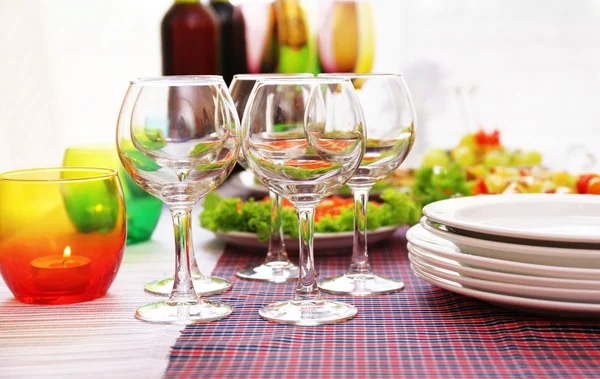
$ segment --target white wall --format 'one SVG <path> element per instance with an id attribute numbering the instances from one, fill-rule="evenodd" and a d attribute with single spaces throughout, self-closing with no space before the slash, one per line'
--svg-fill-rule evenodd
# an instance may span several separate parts
<path id="1" fill-rule="evenodd" d="M 422 104 L 427 102 L 426 139 L 429 143 L 452 145 L 465 130 L 461 119 L 454 89 L 458 86 L 469 88 L 475 85 L 479 90 L 480 114 L 486 127 L 501 129 L 505 143 L 511 147 L 540 148 L 548 158 L 549 163 L 558 166 L 566 145 L 586 142 L 594 152 L 600 152 L 600 35 L 600 1 L 594 0 L 551 1 L 529 0 L 452 0 L 391 1 L 379 0 L 378 16 L 390 22 L 378 24 L 381 30 L 394 19 L 398 27 L 396 35 L 380 40 L 380 56 L 389 70 L 397 64 L 406 74 L 406 79 Z"/>
<path id="2" fill-rule="evenodd" d="M 61 165 L 63 151 L 70 145 L 92 142 L 110 142 L 114 140 L 117 114 L 129 80 L 139 77 L 159 75 L 161 70 L 159 25 L 162 17 L 172 2 L 168 0 L 110 0 L 94 1 L 62 0 L 34 0 L 22 1 L 0 0 L 0 49 L 2 56 L 0 63 L 0 132 L 0 171 L 23 168 Z"/>
<path id="3" fill-rule="evenodd" d="M 598 152 L 600 119 L 600 0 L 485 0 L 374 0 L 377 34 L 376 71 L 403 71 L 420 110 L 420 149 L 430 145 L 451 146 L 466 130 L 460 115 L 455 93 L 457 87 L 478 89 L 479 112 L 486 127 L 500 129 L 507 146 L 537 148 L 546 154 L 549 163 L 559 165 L 566 145 L 582 142 Z M 22 168 L 60 165 L 64 148 L 75 144 L 113 140 L 116 118 L 129 79 L 160 74 L 160 21 L 171 0 L 32 0 L 24 1 L 0 0 L 0 164 L 0 171 Z"/>

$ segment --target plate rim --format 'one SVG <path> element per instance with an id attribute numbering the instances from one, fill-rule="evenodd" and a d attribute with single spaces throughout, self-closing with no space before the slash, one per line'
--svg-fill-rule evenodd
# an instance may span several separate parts
<path id="1" fill-rule="evenodd" d="M 462 286 L 468 286 L 469 288 L 487 292 L 506 294 L 510 296 L 522 297 L 536 299 L 566 302 L 570 303 L 573 302 L 589 304 L 596 304 L 600 306 L 600 290 L 596 289 L 580 289 L 553 287 L 549 287 L 500 282 L 496 281 L 476 278 L 461 275 L 457 271 L 447 270 L 457 275 L 443 272 L 446 269 L 441 269 L 425 262 L 425 266 L 419 262 L 422 260 L 416 257 L 417 261 L 410 260 L 424 271 L 430 274 L 447 280 L 456 282 Z M 573 301 L 568 300 L 568 296 L 574 296 L 578 293 L 592 295 L 596 296 L 594 302 L 585 302 L 581 300 Z M 558 299 L 540 298 L 539 292 L 557 292 L 559 291 L 564 293 L 560 295 L 563 299 Z M 537 291 L 538 295 L 527 295 L 522 292 L 527 291 Z M 509 289 L 512 293 L 502 293 L 501 287 Z M 414 255 L 408 254 L 410 259 Z M 479 286 L 486 286 L 489 288 L 483 288 Z M 449 277 L 456 277 L 456 279 Z"/>
<path id="2" fill-rule="evenodd" d="M 409 229 L 406 234 L 407 241 L 412 244 L 426 251 L 438 255 L 449 257 L 462 263 L 461 261 L 468 262 L 475 265 L 482 265 L 486 267 L 494 267 L 499 270 L 507 270 L 507 267 L 516 270 L 521 273 L 531 275 L 532 272 L 536 272 L 540 276 L 548 276 L 549 274 L 560 275 L 558 277 L 576 280 L 593 280 L 600 277 L 600 269 L 572 268 L 568 267 L 546 266 L 537 264 L 509 261 L 504 261 L 499 259 L 479 256 L 471 255 L 456 251 L 457 247 L 452 248 L 445 246 L 437 245 L 427 241 L 421 240 L 414 235 L 420 231 L 429 234 L 435 238 L 443 240 L 442 238 L 438 237 L 427 231 L 419 224 L 417 224 Z M 443 241 L 451 243 L 445 240 Z"/>
<path id="3" fill-rule="evenodd" d="M 491 195 L 469 196 L 442 200 L 426 205 L 423 209 L 423 214 L 429 218 L 435 221 L 448 226 L 469 231 L 508 237 L 539 240 L 563 242 L 574 242 L 600 244 L 600 236 L 574 236 L 567 234 L 555 233 L 533 232 L 496 226 L 485 225 L 478 223 L 461 220 L 456 217 L 456 212 L 461 208 L 468 206 L 484 206 L 488 204 L 500 204 L 509 202 L 513 203 L 516 202 L 526 203 L 536 200 L 541 200 L 555 203 L 558 201 L 591 203 L 600 204 L 600 199 L 593 195 L 575 194 L 504 194 L 502 195 Z"/>
<path id="4" fill-rule="evenodd" d="M 472 246 L 475 248 L 481 248 L 499 250 L 505 250 L 510 249 L 525 254 L 539 256 L 568 257 L 576 254 L 585 259 L 600 259 L 600 250 L 592 249 L 583 249 L 543 246 L 525 245 L 482 239 L 451 232 L 451 231 L 440 229 L 432 225 L 429 225 L 428 221 L 434 221 L 424 216 L 419 222 L 425 230 L 439 237 L 447 240 L 453 243 L 459 243 Z"/>
<path id="5" fill-rule="evenodd" d="M 348 232 L 326 233 L 314 233 L 315 239 L 330 239 L 344 237 L 353 237 L 354 233 L 352 230 Z M 256 236 L 256 233 L 235 231 L 231 231 L 229 232 L 213 232 L 217 237 L 222 236 L 232 236 L 230 237 L 238 236 L 244 238 L 251 238 L 252 236 Z M 367 236 L 374 234 L 383 234 L 400 228 L 405 225 L 400 225 L 396 226 L 388 226 L 382 227 L 372 230 L 367 230 Z M 289 236 L 285 235 L 284 238 L 292 238 Z"/>
<path id="6" fill-rule="evenodd" d="M 521 280 L 535 282 L 539 284 L 527 284 L 520 282 L 517 284 L 535 286 L 541 286 L 545 285 L 554 288 L 584 290 L 589 289 L 600 290 L 600 280 L 583 280 L 563 278 L 535 276 L 499 271 L 483 269 L 476 267 L 461 265 L 459 262 L 450 259 L 446 259 L 456 263 L 446 262 L 438 256 L 430 252 L 424 251 L 413 245 L 408 246 L 409 253 L 428 264 L 433 265 L 438 264 L 447 266 L 439 268 L 447 269 L 465 275 L 479 275 L 479 279 L 499 282 L 504 283 L 515 283 L 513 281 Z M 590 285 L 585 287 L 576 287 L 577 283 Z M 567 283 L 575 285 L 572 287 L 561 287 L 561 285 L 568 285 Z M 431 261 L 437 262 L 435 264 Z"/>
<path id="7" fill-rule="evenodd" d="M 437 279 L 430 274 L 423 274 L 420 269 L 411 264 L 411 269 L 418 277 L 431 284 L 446 290 L 483 301 L 514 306 L 523 306 L 532 309 L 560 311 L 566 311 L 589 314 L 593 314 L 600 313 L 600 304 L 586 303 L 570 303 L 550 300 L 527 298 L 482 291 L 446 283 Z"/>

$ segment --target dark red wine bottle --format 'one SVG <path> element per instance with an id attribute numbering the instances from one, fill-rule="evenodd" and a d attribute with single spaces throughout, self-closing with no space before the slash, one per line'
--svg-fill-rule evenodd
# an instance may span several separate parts
<path id="1" fill-rule="evenodd" d="M 167 12 L 162 20 L 161 27 L 163 75 L 220 75 L 219 34 L 219 22 L 218 18 L 211 8 L 203 5 L 197 0 L 175 0 L 174 4 Z"/>
<path id="2" fill-rule="evenodd" d="M 245 21 L 242 13 L 239 8 L 234 6 L 227 0 L 211 0 L 210 5 L 217 15 L 220 22 L 221 62 L 222 74 L 225 81 L 229 86 L 234 75 L 248 72 L 246 53 L 245 28 Z"/>

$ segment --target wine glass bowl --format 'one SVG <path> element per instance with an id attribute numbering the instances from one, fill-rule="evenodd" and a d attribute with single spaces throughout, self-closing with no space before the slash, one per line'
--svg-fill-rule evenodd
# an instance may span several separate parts
<path id="1" fill-rule="evenodd" d="M 394 74 L 351 74 L 350 77 L 355 87 L 364 113 L 368 135 L 366 150 L 363 162 L 353 177 L 349 180 L 349 185 L 359 185 L 363 183 L 373 184 L 391 174 L 404 161 L 414 144 L 415 132 L 415 113 L 410 94 L 402 77 Z M 332 76 L 323 74 L 323 78 Z"/>
<path id="2" fill-rule="evenodd" d="M 353 317 L 357 311 L 352 305 L 323 299 L 317 287 L 313 253 L 314 229 L 314 211 L 320 200 L 341 188 L 357 169 L 364 154 L 366 140 L 363 117 L 359 102 L 350 80 L 342 78 L 296 78 L 259 79 L 255 85 L 245 110 L 240 134 L 243 153 L 249 168 L 268 189 L 289 200 L 295 207 L 299 217 L 300 269 L 296 294 L 293 300 L 279 302 L 265 306 L 259 312 L 260 316 L 270 321 L 298 325 L 315 325 L 339 322 Z"/>
<path id="3" fill-rule="evenodd" d="M 176 273 L 171 283 L 155 282 L 161 289 L 172 288 L 168 301 L 153 303 L 139 308 L 135 316 L 149 322 L 184 324 L 216 320 L 228 316 L 232 311 L 231 307 L 219 302 L 198 299 L 194 285 L 206 286 L 206 292 L 213 293 L 228 289 L 231 284 L 228 280 L 218 278 L 202 277 L 195 262 L 191 237 L 191 209 L 200 199 L 223 183 L 233 168 L 239 151 L 239 141 L 238 136 L 239 122 L 233 103 L 222 78 L 211 76 L 185 77 L 143 79 L 131 82 L 122 106 L 117 129 L 117 149 L 124 167 L 138 185 L 164 202 L 171 212 L 174 224 L 176 255 Z M 195 267 L 197 271 L 196 280 L 192 280 Z"/>
<path id="4" fill-rule="evenodd" d="M 254 98 L 252 109 L 263 109 L 265 112 L 255 112 L 245 117 L 243 135 L 249 140 L 244 146 L 244 153 L 249 165 L 263 185 L 287 198 L 293 203 L 311 203 L 315 205 L 324 197 L 335 192 L 345 184 L 355 171 L 357 164 L 364 153 L 364 133 L 360 108 L 354 108 L 344 114 L 323 111 L 326 105 L 333 107 L 342 95 L 354 100 L 350 86 L 336 95 L 337 88 L 332 90 L 327 80 L 303 79 L 264 80 L 257 84 L 256 94 L 261 90 L 261 95 Z M 273 106 L 274 98 L 285 105 Z M 288 126 L 283 130 L 274 127 L 282 124 Z M 304 84 L 294 86 L 294 80 Z M 288 89 L 288 94 L 280 94 Z"/>
<path id="5" fill-rule="evenodd" d="M 320 281 L 318 286 L 326 292 L 345 295 L 364 296 L 395 292 L 404 289 L 403 281 L 381 277 L 373 273 L 368 260 L 366 227 L 367 223 L 367 207 L 369 191 L 376 182 L 386 177 L 399 167 L 409 153 L 414 143 L 416 116 L 410 93 L 401 75 L 391 74 L 324 74 L 318 76 L 325 78 L 345 77 L 352 80 L 364 114 L 368 138 L 366 142 L 366 151 L 359 168 L 347 183 L 354 196 L 354 245 L 351 265 L 347 273 Z"/>
<path id="6" fill-rule="evenodd" d="M 141 186 L 168 204 L 187 202 L 195 203 L 201 198 L 222 184 L 235 164 L 238 144 L 235 128 L 231 130 L 232 118 L 231 109 L 221 109 L 226 106 L 220 98 L 225 99 L 227 89 L 210 86 L 192 85 L 174 80 L 165 88 L 153 84 L 142 86 L 136 97 L 136 104 L 131 116 L 131 139 L 121 140 L 121 156 L 127 169 Z M 163 110 L 168 113 L 161 124 L 154 123 L 147 125 L 147 119 L 156 119 L 156 103 L 166 105 L 170 108 Z M 206 81 L 219 81 L 208 77 Z M 204 108 L 196 111 L 201 104 Z M 213 105 L 211 99 L 217 99 Z"/>

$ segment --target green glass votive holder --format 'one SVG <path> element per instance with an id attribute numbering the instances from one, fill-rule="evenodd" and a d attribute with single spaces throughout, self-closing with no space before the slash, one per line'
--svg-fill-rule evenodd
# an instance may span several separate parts
<path id="1" fill-rule="evenodd" d="M 157 225 L 162 209 L 162 202 L 138 186 L 125 170 L 120 161 L 115 144 L 93 144 L 70 147 L 65 152 L 63 160 L 63 166 L 68 167 L 76 166 L 80 167 L 85 166 L 89 167 L 110 168 L 118 170 L 119 176 L 125 197 L 127 221 L 127 245 L 149 240 Z M 85 227 L 86 217 L 82 214 L 78 221 L 76 214 L 73 220 L 82 224 L 78 227 Z"/>

